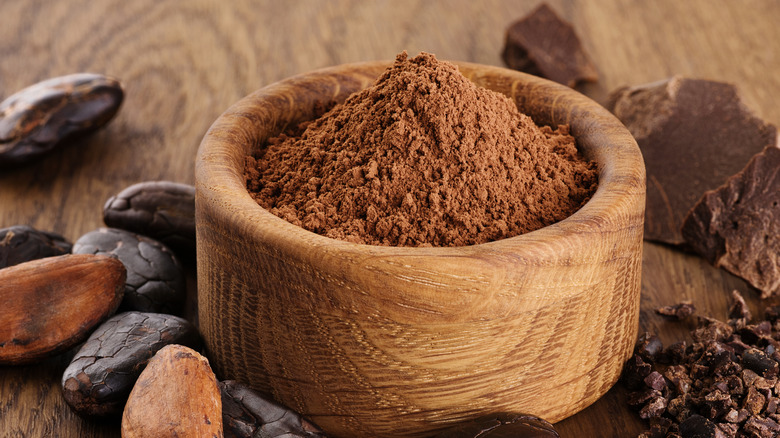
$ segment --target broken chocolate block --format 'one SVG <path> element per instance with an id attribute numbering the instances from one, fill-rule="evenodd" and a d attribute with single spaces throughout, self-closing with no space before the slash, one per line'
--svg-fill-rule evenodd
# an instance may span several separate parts
<path id="1" fill-rule="evenodd" d="M 705 80 L 674 77 L 664 81 L 640 86 L 620 88 L 612 93 L 607 106 L 626 126 L 635 138 L 644 157 L 647 177 L 645 239 L 679 245 L 685 243 L 680 229 L 688 213 L 706 192 L 717 188 L 743 168 L 754 155 L 766 147 L 777 143 L 777 129 L 758 118 L 742 103 L 736 88 L 730 84 Z"/>
<path id="2" fill-rule="evenodd" d="M 773 144 L 754 156 L 743 170 L 732 177 L 723 185 L 715 190 L 707 192 L 693 208 L 683 223 L 682 235 L 692 248 L 715 266 L 723 268 L 747 281 L 761 292 L 762 299 L 780 293 L 780 148 Z"/>
<path id="3" fill-rule="evenodd" d="M 509 68 L 540 76 L 571 87 L 583 81 L 596 81 L 598 77 L 595 67 L 585 53 L 578 37 L 571 25 L 563 20 L 547 5 L 543 3 L 527 16 L 512 24 L 506 31 L 505 44 L 501 57 Z"/>

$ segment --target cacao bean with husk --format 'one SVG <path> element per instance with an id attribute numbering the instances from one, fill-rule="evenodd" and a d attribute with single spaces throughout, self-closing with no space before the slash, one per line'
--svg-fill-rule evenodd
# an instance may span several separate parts
<path id="1" fill-rule="evenodd" d="M 133 388 L 124 409 L 121 425 L 122 438 L 161 437 L 223 437 L 220 391 L 214 375 L 206 358 L 190 348 L 179 345 L 168 345 L 157 352 L 140 375 Z"/>
<path id="2" fill-rule="evenodd" d="M 11 227 L 0 229 L 0 268 L 2 268 L 37 259 L 71 253 L 72 244 L 59 234 L 38 230 L 26 225 L 17 225 Z"/>
<path id="3" fill-rule="evenodd" d="M 191 185 L 167 181 L 146 181 L 129 186 L 108 200 L 103 209 L 104 223 L 110 227 L 123 229 L 156 239 L 172 249 L 180 256 L 188 260 L 195 259 L 195 188 Z"/>
<path id="4" fill-rule="evenodd" d="M 154 354 L 166 345 L 179 344 L 195 348 L 200 347 L 200 339 L 196 328 L 185 319 L 171 315 L 152 313 L 126 312 L 113 316 L 100 325 L 80 348 L 63 374 L 62 385 L 64 398 L 75 412 L 86 417 L 104 417 L 121 415 L 124 406 L 136 380 Z"/>
<path id="5" fill-rule="evenodd" d="M 16 365 L 34 362 L 67 350 L 86 339 L 95 327 L 115 312 L 122 298 L 125 284 L 126 273 L 124 265 L 114 258 L 100 255 L 73 255 L 69 254 L 30 261 L 6 268 L 0 269 L 0 364 Z"/>
<path id="6" fill-rule="evenodd" d="M 78 73 L 45 80 L 17 92 L 0 103 L 0 169 L 20 165 L 37 159 L 67 140 L 74 137 L 87 134 L 105 125 L 116 115 L 124 97 L 123 87 L 118 80 L 103 75 L 91 73 Z"/>
<path id="7" fill-rule="evenodd" d="M 72 250 L 74 254 L 103 254 L 116 256 L 127 267 L 126 293 L 119 311 L 138 310 L 136 311 L 177 314 L 183 307 L 186 295 L 186 285 L 183 268 L 171 250 L 161 243 L 153 239 L 123 230 L 111 228 L 102 228 L 82 235 L 74 244 Z"/>

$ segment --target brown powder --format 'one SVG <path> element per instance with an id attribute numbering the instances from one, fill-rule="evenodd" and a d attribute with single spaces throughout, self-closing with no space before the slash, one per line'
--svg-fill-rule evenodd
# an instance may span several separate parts
<path id="1" fill-rule="evenodd" d="M 598 186 L 595 165 L 582 160 L 566 125 L 554 131 L 548 127 L 539 127 L 527 116 L 519 112 L 512 100 L 498 93 L 477 86 L 461 75 L 456 66 L 424 53 L 410 59 L 404 51 L 373 86 L 354 94 L 316 120 L 304 125 L 301 135 L 285 134 L 270 140 L 268 145 L 246 160 L 245 175 L 249 192 L 260 205 L 281 218 L 306 229 L 333 238 L 374 245 L 409 246 L 457 246 L 484 243 L 529 232 L 560 221 L 575 212 L 588 200 Z"/>

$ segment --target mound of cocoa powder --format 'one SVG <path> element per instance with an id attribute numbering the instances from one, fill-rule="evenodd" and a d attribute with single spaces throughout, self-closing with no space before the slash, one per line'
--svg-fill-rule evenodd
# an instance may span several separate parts
<path id="1" fill-rule="evenodd" d="M 488 242 L 536 230 L 568 217 L 590 199 L 597 186 L 596 165 L 581 158 L 566 126 L 540 128 L 506 96 L 477 86 L 462 75 L 453 64 L 437 60 L 433 54 L 423 53 L 410 59 L 404 51 L 373 86 L 354 94 L 313 122 L 302 124 L 297 131 L 279 135 L 246 160 L 245 173 L 248 191 L 259 205 L 291 223 L 329 237 L 358 243 L 395 246 L 459 246 Z"/>

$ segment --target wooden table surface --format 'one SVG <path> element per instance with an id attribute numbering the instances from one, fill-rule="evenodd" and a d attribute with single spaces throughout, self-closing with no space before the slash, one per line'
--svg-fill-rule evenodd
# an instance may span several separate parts
<path id="1" fill-rule="evenodd" d="M 194 184 L 194 159 L 201 138 L 214 119 L 232 103 L 255 89 L 297 73 L 341 63 L 393 58 L 400 50 L 433 52 L 440 58 L 503 66 L 500 56 L 506 26 L 538 5 L 537 0 L 443 1 L 334 1 L 110 0 L 3 0 L 0 4 L 0 98 L 45 78 L 81 71 L 97 72 L 119 77 L 126 86 L 126 100 L 115 121 L 96 135 L 57 151 L 32 165 L 0 174 L 0 228 L 22 223 L 60 233 L 71 240 L 102 225 L 101 209 L 105 200 L 126 186 L 140 181 L 164 179 Z M 601 82 L 581 90 L 599 102 L 616 86 L 656 81 L 677 74 L 737 83 L 747 105 L 769 122 L 780 125 L 780 25 L 780 3 L 774 0 L 716 1 L 549 0 L 550 5 L 573 24 L 598 69 Z M 652 312 L 657 306 L 693 299 L 702 313 L 724 319 L 730 290 L 743 290 L 755 314 L 764 305 L 742 280 L 707 265 L 703 260 L 660 245 L 645 243 L 640 330 L 656 331 L 665 342 L 686 337 L 688 326 L 663 320 Z M 81 419 L 68 410 L 58 386 L 69 355 L 65 354 L 35 366 L 0 368 L 0 436 L 119 437 L 118 422 L 99 423 Z M 642 422 L 626 405 L 626 392 L 619 384 L 594 405 L 556 425 L 562 437 L 633 437 L 642 430 Z"/>

